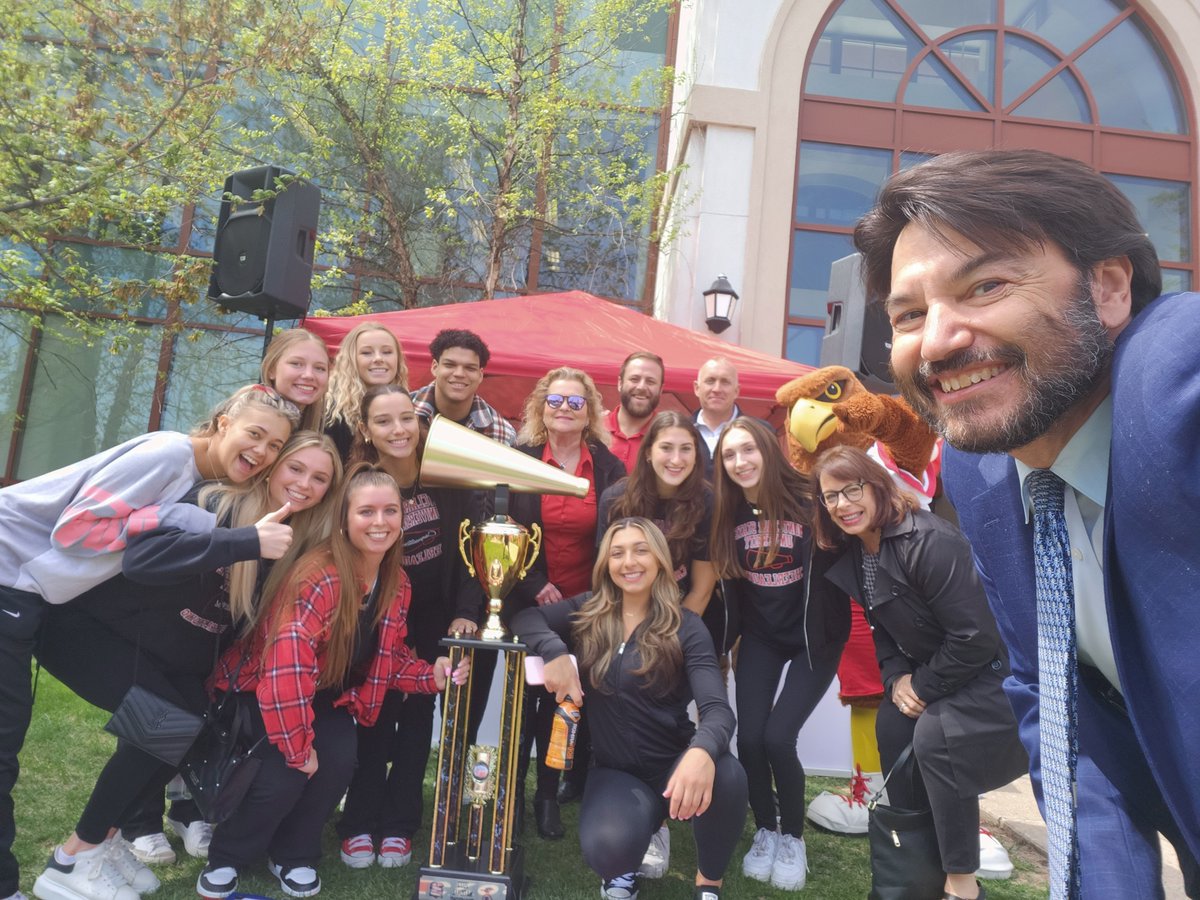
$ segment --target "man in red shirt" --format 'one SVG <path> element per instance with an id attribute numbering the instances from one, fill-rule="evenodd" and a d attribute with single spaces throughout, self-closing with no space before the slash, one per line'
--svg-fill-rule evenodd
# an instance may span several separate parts
<path id="1" fill-rule="evenodd" d="M 659 404 L 666 369 L 660 357 L 648 351 L 637 351 L 627 356 L 622 365 L 618 382 L 620 404 L 607 415 L 606 423 L 612 435 L 611 451 L 624 463 L 627 472 L 633 470 L 645 431 Z"/>

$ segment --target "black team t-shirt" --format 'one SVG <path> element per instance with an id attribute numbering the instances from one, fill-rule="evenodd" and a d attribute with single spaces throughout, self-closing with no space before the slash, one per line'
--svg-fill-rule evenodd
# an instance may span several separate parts
<path id="1" fill-rule="evenodd" d="M 445 567 L 452 562 L 445 557 L 441 512 L 436 491 L 419 488 L 405 490 L 402 502 L 404 535 L 403 567 L 411 583 L 411 597 L 407 623 L 408 631 L 406 642 L 421 658 L 431 662 L 443 652 L 438 644 L 451 620 L 453 598 L 445 596 Z"/>
<path id="2" fill-rule="evenodd" d="M 749 504 L 743 503 L 739 508 L 734 535 L 736 555 L 746 574 L 739 585 L 741 601 L 742 631 L 766 642 L 791 649 L 805 647 L 804 622 L 805 568 L 811 554 L 811 530 L 801 523 L 786 521 L 778 523 L 779 545 L 775 558 L 768 564 L 765 560 L 771 537 L 771 529 L 768 523 L 761 523 Z"/>

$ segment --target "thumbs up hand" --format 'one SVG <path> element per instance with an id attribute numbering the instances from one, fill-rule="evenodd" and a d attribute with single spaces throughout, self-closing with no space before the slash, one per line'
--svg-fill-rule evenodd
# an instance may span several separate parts
<path id="1" fill-rule="evenodd" d="M 279 509 L 266 515 L 255 524 L 260 544 L 260 555 L 262 559 L 277 560 L 284 555 L 290 546 L 293 536 L 293 529 L 282 522 L 291 512 L 290 502 L 285 502 Z"/>

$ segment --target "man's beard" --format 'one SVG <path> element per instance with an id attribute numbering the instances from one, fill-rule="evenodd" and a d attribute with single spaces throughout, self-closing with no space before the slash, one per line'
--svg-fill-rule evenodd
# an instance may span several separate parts
<path id="1" fill-rule="evenodd" d="M 922 362 L 915 377 L 895 373 L 896 386 L 920 416 L 955 448 L 973 453 L 1006 453 L 1026 445 L 1045 434 L 1063 414 L 1091 393 L 1110 368 L 1114 345 L 1096 312 L 1089 278 L 1081 275 L 1061 317 L 1039 323 L 1038 333 L 1027 336 L 1041 348 L 1033 350 L 1033 363 L 1025 349 L 1009 343 L 990 350 L 967 349 L 939 362 Z M 1025 396 L 1017 399 L 1003 420 L 983 427 L 973 422 L 985 401 L 958 404 L 952 409 L 940 410 L 929 385 L 943 372 L 950 372 L 981 363 L 993 363 L 1009 367 L 1025 390 Z"/>
<path id="2" fill-rule="evenodd" d="M 631 417 L 639 419 L 649 416 L 658 407 L 659 395 L 648 398 L 636 397 L 630 393 L 624 391 L 620 393 L 620 404 Z"/>

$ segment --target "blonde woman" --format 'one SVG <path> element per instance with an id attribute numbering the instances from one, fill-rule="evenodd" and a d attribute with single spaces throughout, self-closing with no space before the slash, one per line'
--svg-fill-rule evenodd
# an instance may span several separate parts
<path id="1" fill-rule="evenodd" d="M 652 837 L 666 817 L 691 821 L 698 859 L 694 899 L 716 900 L 746 817 L 747 789 L 744 771 L 728 750 L 735 723 L 710 636 L 698 616 L 680 606 L 667 540 L 648 519 L 632 518 L 617 521 L 605 532 L 593 572 L 594 593 L 555 604 L 529 608 L 516 615 L 513 628 L 545 663 L 545 688 L 552 703 L 569 696 L 580 704 L 591 725 L 594 764 L 586 784 L 579 820 L 580 843 L 585 861 L 601 877 L 604 900 L 630 900 L 638 895 L 637 870 Z M 694 699 L 699 715 L 698 727 L 688 717 L 688 706 Z M 568 651 L 578 655 L 578 672 L 569 659 Z"/>
<path id="2" fill-rule="evenodd" d="M 589 491 L 584 498 L 529 494 L 516 494 L 511 501 L 511 515 L 527 527 L 537 523 L 543 531 L 542 550 L 526 578 L 517 585 L 506 602 L 509 615 L 525 606 L 550 604 L 589 589 L 596 551 L 595 540 L 600 496 L 626 473 L 623 463 L 607 448 L 611 438 L 603 421 L 601 396 L 587 373 L 570 367 L 558 367 L 541 378 L 526 401 L 524 422 L 516 449 L 589 481 Z M 537 787 L 534 799 L 537 829 L 542 838 L 556 839 L 564 835 L 557 796 L 559 772 L 543 764 L 554 708 L 544 691 L 528 692 L 526 742 L 535 737 L 539 746 Z M 529 753 L 523 751 L 518 779 L 522 786 L 528 765 Z"/>
<path id="3" fill-rule="evenodd" d="M 284 331 L 274 336 L 268 347 L 261 364 L 261 382 L 274 388 L 285 398 L 294 403 L 302 412 L 301 428 L 307 430 L 319 430 L 324 412 L 324 404 L 330 376 L 330 360 L 324 340 L 301 327 Z"/>
<path id="4" fill-rule="evenodd" d="M 408 370 L 402 347 L 393 333 L 380 323 L 364 322 L 346 334 L 335 357 L 325 407 L 325 431 L 333 438 L 344 461 L 348 461 L 351 448 L 359 426 L 361 402 L 367 388 L 378 385 L 396 384 L 408 391 Z"/>
<path id="5" fill-rule="evenodd" d="M 197 882 L 199 896 L 221 899 L 236 890 L 240 871 L 266 854 L 283 891 L 293 897 L 315 896 L 321 886 L 317 871 L 323 826 L 349 784 L 355 766 L 356 724 L 372 726 L 390 689 L 413 693 L 438 693 L 451 678 L 460 685 L 468 675 L 468 663 L 452 671 L 446 656 L 431 664 L 417 659 L 404 642 L 411 587 L 399 563 L 402 555 L 402 497 L 394 478 L 377 467 L 359 463 L 350 470 L 334 501 L 336 524 L 329 538 L 297 562 L 252 633 L 224 654 L 213 682 L 216 689 L 235 692 L 232 699 L 258 719 L 270 745 L 261 752 L 262 765 L 240 808 L 214 832 L 208 863 Z"/>

